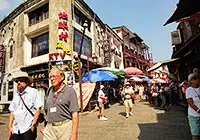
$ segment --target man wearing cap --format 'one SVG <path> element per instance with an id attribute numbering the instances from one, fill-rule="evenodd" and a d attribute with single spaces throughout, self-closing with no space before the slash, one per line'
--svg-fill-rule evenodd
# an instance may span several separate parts
<path id="1" fill-rule="evenodd" d="M 126 82 L 125 85 L 125 87 L 123 91 L 124 101 L 125 108 L 126 114 L 126 118 L 128 118 L 130 114 L 132 116 L 133 115 L 132 110 L 133 105 L 131 97 L 131 94 L 135 93 L 134 92 L 132 87 L 130 83 L 128 82 Z"/>
<path id="2" fill-rule="evenodd" d="M 9 107 L 10 113 L 8 125 L 8 131 L 10 136 L 10 140 L 35 140 L 37 136 L 37 134 L 36 123 L 43 105 L 41 98 L 37 90 L 29 86 L 32 82 L 33 81 L 31 77 L 30 78 L 26 72 L 19 71 L 17 72 L 12 73 L 13 81 L 17 82 L 17 93 L 14 93 L 13 99 Z M 25 106 L 26 106 L 30 109 L 29 110 L 34 114 L 32 115 Z"/>

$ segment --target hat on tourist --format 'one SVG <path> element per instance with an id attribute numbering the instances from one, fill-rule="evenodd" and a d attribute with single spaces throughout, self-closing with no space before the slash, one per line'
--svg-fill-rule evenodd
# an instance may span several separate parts
<path id="1" fill-rule="evenodd" d="M 16 82 L 20 79 L 24 79 L 24 83 L 25 82 L 29 84 L 33 83 L 33 79 L 28 75 L 28 73 L 21 71 L 18 71 L 14 72 L 10 75 L 12 75 L 12 80 Z"/>
<path id="2" fill-rule="evenodd" d="M 195 80 L 199 77 L 195 74 L 193 73 L 191 73 L 190 75 L 189 73 L 188 80 L 188 81 Z"/>
<path id="3" fill-rule="evenodd" d="M 130 82 L 126 82 L 125 85 L 131 85 Z"/>
<path id="4" fill-rule="evenodd" d="M 103 89 L 104 87 L 104 85 L 100 85 L 100 89 Z"/>

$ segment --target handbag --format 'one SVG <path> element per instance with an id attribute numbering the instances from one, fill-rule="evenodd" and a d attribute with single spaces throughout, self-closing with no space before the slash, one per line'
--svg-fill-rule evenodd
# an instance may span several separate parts
<path id="1" fill-rule="evenodd" d="M 107 101 L 107 98 L 106 97 L 102 97 L 102 102 L 104 105 Z"/>
<path id="2" fill-rule="evenodd" d="M 44 114 L 42 113 L 40 113 L 36 123 L 41 123 L 45 121 Z M 33 117 L 34 116 L 33 112 L 28 108 L 21 96 L 22 95 L 19 95 L 23 103 L 26 108 L 30 113 Z"/>
<path id="3" fill-rule="evenodd" d="M 132 93 L 131 96 L 132 99 L 135 99 L 136 97 L 135 93 Z"/>

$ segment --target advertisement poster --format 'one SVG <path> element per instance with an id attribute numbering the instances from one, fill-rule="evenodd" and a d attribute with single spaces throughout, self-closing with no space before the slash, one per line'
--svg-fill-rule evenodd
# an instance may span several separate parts
<path id="1" fill-rule="evenodd" d="M 72 86 L 73 86 L 73 76 L 72 65 L 72 61 L 70 60 L 65 60 L 61 61 L 51 61 L 49 65 L 50 67 L 50 69 L 54 67 L 56 67 L 64 71 L 65 76 L 65 80 L 64 81 L 67 85 Z"/>

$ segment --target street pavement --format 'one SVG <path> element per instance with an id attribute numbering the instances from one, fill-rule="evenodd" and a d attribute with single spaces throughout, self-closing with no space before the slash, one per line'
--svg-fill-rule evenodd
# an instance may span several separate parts
<path id="1" fill-rule="evenodd" d="M 171 106 L 169 111 L 158 110 L 148 106 L 147 102 L 140 102 L 136 101 L 136 103 L 133 108 L 133 114 L 135 115 L 128 117 L 130 118 L 125 118 L 124 107 L 123 105 L 115 104 L 110 106 L 110 108 L 105 110 L 105 114 L 108 118 L 108 121 L 101 121 L 97 118 L 98 112 L 96 111 L 80 113 L 79 136 L 79 140 L 190 140 L 191 135 L 190 132 L 187 120 L 187 116 L 185 112 L 183 107 L 179 106 Z M 0 114 L 0 140 L 8 140 L 7 126 L 8 118 L 8 114 Z M 42 134 L 38 131 L 38 140 L 42 139 Z"/>

